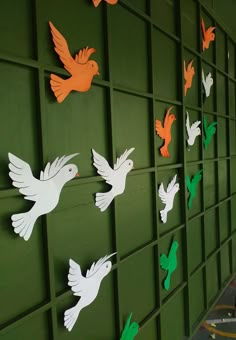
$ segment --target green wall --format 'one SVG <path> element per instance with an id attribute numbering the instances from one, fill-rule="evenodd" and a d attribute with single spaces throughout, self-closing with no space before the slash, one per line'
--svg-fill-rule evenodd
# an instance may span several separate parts
<path id="1" fill-rule="evenodd" d="M 0 118 L 0 266 L 1 270 L 0 287 L 0 338 L 4 340 L 79 340 L 118 340 L 130 311 L 142 328 L 136 340 L 166 340 L 190 338 L 236 271 L 235 247 L 236 243 L 236 106 L 235 42 L 228 34 L 228 28 L 217 21 L 199 1 L 189 0 L 172 1 L 164 0 L 120 0 L 116 6 L 108 6 L 105 2 L 95 9 L 89 0 L 17 0 L 1 1 L 0 8 Z M 11 215 L 29 210 L 32 202 L 26 201 L 12 185 L 8 175 L 8 151 L 30 163 L 34 175 L 38 177 L 47 162 L 65 154 L 80 153 L 74 160 L 81 175 L 67 184 L 62 192 L 59 204 L 54 211 L 38 220 L 30 240 L 26 242 L 15 234 L 11 225 Z M 94 78 L 91 90 L 85 93 L 72 92 L 62 104 L 58 104 L 50 88 L 50 72 L 65 78 L 69 77 L 54 50 L 48 23 L 50 19 L 67 40 L 72 55 L 87 45 L 97 50 L 93 57 L 99 64 L 100 76 Z M 72 332 L 67 332 L 63 325 L 63 312 L 77 302 L 67 284 L 70 257 L 79 263 L 84 274 L 94 260 L 113 252 L 117 252 L 112 271 L 103 281 L 96 301 L 82 312 Z M 104 192 L 109 189 L 93 167 L 92 148 L 105 157 L 112 166 L 125 149 L 135 147 L 131 157 L 135 167 L 128 176 L 125 193 L 115 199 L 107 211 L 102 213 L 94 206 L 95 192 Z M 204 114 L 209 122 L 218 121 L 217 130 L 207 151 L 203 147 L 203 132 L 191 150 L 186 147 L 185 117 L 187 109 L 192 120 L 203 120 Z M 178 178 L 180 189 L 166 224 L 161 223 L 159 213 L 163 206 L 156 190 L 162 181 L 166 186 L 175 173 Z M 172 129 L 172 141 L 169 147 L 171 158 L 162 158 L 159 152 L 162 142 L 155 132 L 155 119 L 163 120 L 165 111 L 173 105 L 173 113 L 177 116 Z M 160 267 L 160 254 L 168 254 L 173 238 L 178 241 L 178 268 L 172 276 L 171 289 L 167 292 L 162 286 L 166 274 Z M 192 176 L 200 169 L 204 171 L 191 211 L 187 209 L 188 194 L 185 183 L 186 176 Z M 208 26 L 216 25 L 216 39 L 205 52 L 201 54 L 201 15 Z M 186 98 L 183 94 L 183 59 L 188 62 L 194 58 L 195 78 Z M 202 66 L 206 73 L 211 72 L 215 81 L 210 98 L 203 102 L 201 79 Z"/>

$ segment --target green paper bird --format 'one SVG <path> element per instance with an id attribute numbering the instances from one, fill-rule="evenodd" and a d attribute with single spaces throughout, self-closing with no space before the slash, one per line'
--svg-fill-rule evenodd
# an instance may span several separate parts
<path id="1" fill-rule="evenodd" d="M 167 275 L 164 282 L 164 288 L 167 290 L 169 290 L 170 286 L 170 282 L 171 274 L 176 270 L 177 266 L 177 258 L 176 254 L 178 247 L 179 246 L 177 241 L 173 241 L 169 252 L 168 257 L 164 254 L 161 255 L 160 260 L 160 264 L 161 268 L 167 271 L 168 271 Z"/>
<path id="2" fill-rule="evenodd" d="M 120 340 L 133 340 L 136 335 L 137 335 L 139 331 L 139 327 L 138 323 L 134 322 L 133 322 L 130 324 L 132 316 L 132 312 L 126 322 L 124 329 L 121 336 Z"/>
<path id="3" fill-rule="evenodd" d="M 186 176 L 187 187 L 190 194 L 188 202 L 188 208 L 189 210 L 192 206 L 192 203 L 193 199 L 196 195 L 197 185 L 200 181 L 202 179 L 202 175 L 201 174 L 203 170 L 199 170 L 194 176 L 191 182 L 189 176 Z"/>
<path id="4" fill-rule="evenodd" d="M 213 135 L 216 131 L 216 127 L 215 127 L 217 124 L 217 122 L 212 122 L 208 127 L 207 125 L 207 121 L 205 117 L 203 119 L 205 135 L 204 143 L 205 149 L 207 149 Z"/>

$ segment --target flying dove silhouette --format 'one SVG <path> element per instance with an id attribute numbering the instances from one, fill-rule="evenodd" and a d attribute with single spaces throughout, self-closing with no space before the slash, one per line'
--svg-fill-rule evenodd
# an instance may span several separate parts
<path id="1" fill-rule="evenodd" d="M 65 68 L 71 75 L 71 77 L 65 80 L 54 74 L 51 74 L 51 79 L 50 81 L 51 87 L 58 102 L 59 103 L 63 102 L 72 90 L 80 92 L 85 92 L 89 90 L 91 86 L 92 80 L 95 75 L 99 75 L 98 68 L 98 64 L 93 60 L 88 60 L 92 53 L 97 51 L 93 48 L 89 48 L 87 47 L 81 50 L 76 55 L 74 60 L 71 55 L 67 43 L 65 39 L 62 35 L 55 27 L 50 21 L 49 23 L 50 27 L 55 48 L 54 48 Z"/>
<path id="2" fill-rule="evenodd" d="M 45 168 L 40 174 L 40 180 L 36 179 L 33 175 L 29 164 L 9 152 L 8 156 L 10 161 L 9 166 L 10 171 L 9 176 L 13 181 L 12 185 L 19 189 L 19 192 L 24 195 L 26 200 L 30 200 L 35 202 L 32 208 L 26 213 L 14 214 L 11 218 L 15 233 L 22 237 L 27 241 L 30 237 L 35 223 L 39 216 L 49 213 L 57 206 L 61 191 L 66 182 L 78 175 L 77 165 L 71 164 L 66 165 L 67 162 L 78 154 L 78 153 L 67 156 L 57 157 L 52 164 L 48 163 Z"/>
<path id="3" fill-rule="evenodd" d="M 165 204 L 165 208 L 162 210 L 160 212 L 162 222 L 165 223 L 167 222 L 167 215 L 170 210 L 172 210 L 173 206 L 174 199 L 176 194 L 179 190 L 179 183 L 176 183 L 176 180 L 177 176 L 176 174 L 168 185 L 167 190 L 166 192 L 164 189 L 163 183 L 161 183 L 161 184 L 158 191 L 160 197 L 163 204 Z"/>
<path id="4" fill-rule="evenodd" d="M 114 5 L 119 1 L 117 0 L 103 0 L 109 4 Z M 97 6 L 103 1 L 101 0 L 92 0 L 95 7 L 99 7 Z"/>
<path id="5" fill-rule="evenodd" d="M 192 203 L 194 198 L 196 195 L 197 188 L 197 184 L 199 183 L 202 178 L 202 171 L 204 170 L 199 170 L 194 176 L 190 182 L 190 180 L 189 176 L 186 176 L 186 178 L 187 188 L 190 194 L 188 202 L 188 208 L 190 209 L 192 207 Z"/>
<path id="6" fill-rule="evenodd" d="M 156 132 L 160 137 L 161 138 L 165 140 L 164 144 L 160 149 L 161 155 L 164 157 L 170 157 L 169 151 L 168 150 L 168 146 L 171 140 L 171 127 L 174 120 L 176 120 L 176 118 L 174 114 L 170 114 L 171 111 L 173 107 L 172 105 L 167 111 L 164 121 L 164 126 L 162 126 L 162 124 L 160 120 L 156 120 L 155 126 L 156 128 Z"/>
<path id="7" fill-rule="evenodd" d="M 124 329 L 121 336 L 120 340 L 133 340 L 138 333 L 139 331 L 139 326 L 137 322 L 133 322 L 131 323 L 132 316 L 132 312 L 129 316 L 129 317 L 126 322 Z"/>
<path id="8" fill-rule="evenodd" d="M 194 67 L 192 66 L 193 62 L 193 60 L 191 60 L 186 69 L 186 63 L 184 59 L 184 77 L 185 81 L 184 88 L 184 94 L 186 97 L 187 91 L 187 90 L 191 88 L 192 84 L 192 80 L 195 73 Z"/>
<path id="9" fill-rule="evenodd" d="M 205 117 L 205 115 L 203 119 L 203 120 L 205 136 L 204 143 L 205 149 L 207 149 L 213 135 L 214 133 L 215 135 L 216 129 L 217 122 L 212 122 L 208 127 L 207 125 L 207 121 Z"/>
<path id="10" fill-rule="evenodd" d="M 109 192 L 103 193 L 96 193 L 96 202 L 95 204 L 102 212 L 105 211 L 115 197 L 123 193 L 125 189 L 126 179 L 128 172 L 130 172 L 133 167 L 133 161 L 126 158 L 134 151 L 135 147 L 125 151 L 117 160 L 114 166 L 114 170 L 110 167 L 107 161 L 104 157 L 100 155 L 93 149 L 92 150 L 94 161 L 93 165 L 97 168 L 97 173 L 102 176 L 105 181 L 113 187 Z"/>
<path id="11" fill-rule="evenodd" d="M 201 18 L 201 22 L 203 37 L 202 44 L 202 48 L 203 52 L 204 50 L 209 48 L 210 42 L 215 40 L 215 34 L 213 32 L 215 29 L 215 27 L 210 26 L 206 31 L 205 26 L 205 24 L 203 18 Z"/>
<path id="12" fill-rule="evenodd" d="M 167 275 L 164 282 L 164 288 L 167 290 L 169 290 L 170 286 L 170 281 L 172 273 L 177 269 L 177 258 L 176 254 L 178 247 L 178 242 L 176 241 L 174 241 L 171 246 L 171 248 L 169 252 L 168 257 L 164 254 L 162 254 L 160 258 L 160 262 L 161 268 L 167 271 Z"/>
<path id="13" fill-rule="evenodd" d="M 201 123 L 201 121 L 196 121 L 190 126 L 189 114 L 187 110 L 186 126 L 188 137 L 187 141 L 188 145 L 192 146 L 194 143 L 197 136 L 201 135 L 201 131 L 199 127 L 199 126 Z"/>
<path id="14" fill-rule="evenodd" d="M 206 77 L 205 78 L 204 71 L 202 68 L 202 81 L 204 88 L 206 97 L 209 97 L 210 95 L 210 91 L 213 84 L 214 82 L 211 74 L 210 71 Z"/>
<path id="15" fill-rule="evenodd" d="M 82 276 L 80 265 L 71 259 L 70 258 L 69 263 L 70 267 L 68 277 L 68 284 L 71 288 L 72 291 L 75 296 L 80 296 L 80 299 L 75 306 L 65 311 L 64 316 L 64 324 L 68 331 L 71 331 L 75 324 L 82 309 L 86 307 L 92 303 L 96 298 L 100 288 L 101 283 L 104 277 L 111 271 L 112 265 L 111 261 L 107 260 L 117 253 L 112 254 L 99 259 L 96 263 L 94 262 L 91 266 L 86 273 L 86 277 Z"/>

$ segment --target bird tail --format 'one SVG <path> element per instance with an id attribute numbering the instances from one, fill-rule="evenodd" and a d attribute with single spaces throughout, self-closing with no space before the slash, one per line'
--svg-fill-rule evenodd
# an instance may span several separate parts
<path id="1" fill-rule="evenodd" d="M 171 274 L 169 270 L 168 273 L 164 281 L 164 288 L 167 290 L 169 290 L 170 286 L 170 282 Z"/>
<path id="2" fill-rule="evenodd" d="M 188 201 L 188 209 L 190 209 L 192 207 L 193 197 L 191 194 Z"/>
<path id="3" fill-rule="evenodd" d="M 93 0 L 93 3 L 96 8 L 100 3 L 102 0 Z"/>
<path id="4" fill-rule="evenodd" d="M 75 306 L 65 311 L 64 316 L 64 325 L 68 330 L 70 332 L 74 326 L 78 318 L 79 314 L 81 310 L 81 308 L 79 306 L 79 301 Z"/>
<path id="5" fill-rule="evenodd" d="M 63 102 L 66 97 L 68 96 L 71 91 L 71 87 L 69 85 L 66 78 L 66 80 L 65 80 L 54 74 L 51 74 L 51 79 L 50 81 L 51 87 L 58 102 L 59 103 Z"/>
<path id="6" fill-rule="evenodd" d="M 19 236 L 24 238 L 25 241 L 29 240 L 30 237 L 33 230 L 34 225 L 36 221 L 37 217 L 33 216 L 33 215 L 29 210 L 29 212 L 17 214 L 15 214 L 11 216 L 12 224 L 15 233 L 19 234 Z"/>
<path id="7" fill-rule="evenodd" d="M 164 209 L 160 211 L 161 219 L 163 223 L 166 223 L 167 221 L 167 211 Z"/>
<path id="8" fill-rule="evenodd" d="M 167 147 L 165 143 L 164 146 L 160 148 L 161 155 L 164 157 L 170 157 L 170 155 Z"/>
<path id="9" fill-rule="evenodd" d="M 103 193 L 97 193 L 96 196 L 96 202 L 95 204 L 102 212 L 105 211 L 112 201 L 114 197 L 114 196 L 111 190 L 109 192 Z"/>

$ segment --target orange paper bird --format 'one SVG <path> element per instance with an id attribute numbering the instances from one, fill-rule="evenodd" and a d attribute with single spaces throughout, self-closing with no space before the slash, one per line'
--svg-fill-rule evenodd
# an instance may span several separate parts
<path id="1" fill-rule="evenodd" d="M 51 74 L 50 84 L 58 103 L 61 103 L 69 94 L 72 90 L 81 92 L 85 92 L 90 89 L 92 80 L 95 75 L 99 75 L 98 68 L 98 64 L 93 60 L 88 60 L 92 53 L 97 51 L 93 48 L 89 48 L 87 47 L 79 51 L 74 58 L 71 56 L 66 40 L 50 21 L 49 23 L 50 27 L 55 48 L 54 48 L 58 55 L 65 68 L 71 75 L 71 77 L 65 80 L 54 74 Z"/>
<path id="2" fill-rule="evenodd" d="M 172 111 L 173 106 L 167 110 L 167 112 L 164 121 L 164 128 L 162 125 L 161 121 L 157 120 L 156 121 L 155 128 L 156 126 L 156 133 L 165 141 L 163 146 L 160 149 L 161 155 L 164 157 L 170 157 L 169 151 L 168 150 L 168 146 L 171 140 L 171 127 L 174 120 L 176 120 L 176 118 L 174 114 L 170 114 L 171 109 Z"/>
<path id="3" fill-rule="evenodd" d="M 186 68 L 186 64 L 184 59 L 184 77 L 185 81 L 184 88 L 184 94 L 186 97 L 187 91 L 187 89 L 191 88 L 192 84 L 192 80 L 195 73 L 194 67 L 192 66 L 193 60 L 188 64 L 187 69 Z"/>
<path id="4" fill-rule="evenodd" d="M 119 1 L 117 0 L 104 0 L 105 1 L 109 4 L 114 5 Z M 97 7 L 102 1 L 102 0 L 92 0 L 95 7 Z"/>
<path id="5" fill-rule="evenodd" d="M 210 26 L 206 31 L 205 26 L 205 24 L 203 18 L 201 18 L 201 23 L 203 36 L 202 45 L 202 50 L 208 49 L 209 47 L 210 42 L 215 40 L 215 34 L 213 32 L 215 29 L 215 27 Z"/>

